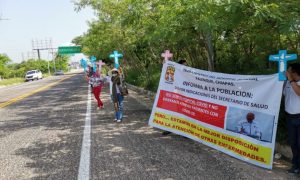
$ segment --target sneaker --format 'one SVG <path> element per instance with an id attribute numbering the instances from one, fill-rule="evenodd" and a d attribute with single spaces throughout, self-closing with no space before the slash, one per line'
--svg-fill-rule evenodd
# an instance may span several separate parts
<path id="1" fill-rule="evenodd" d="M 164 135 L 164 136 L 172 133 L 168 131 L 164 131 L 163 133 L 162 131 L 162 135 Z"/>
<path id="2" fill-rule="evenodd" d="M 120 120 L 117 120 L 118 124 L 119 123 L 123 120 L 118 119 Z"/>
<path id="3" fill-rule="evenodd" d="M 118 121 L 116 120 L 118 119 L 114 119 L 114 122 Z"/>
<path id="4" fill-rule="evenodd" d="M 294 166 L 290 169 L 286 171 L 291 174 L 298 174 L 299 172 L 299 168 L 298 168 Z"/>

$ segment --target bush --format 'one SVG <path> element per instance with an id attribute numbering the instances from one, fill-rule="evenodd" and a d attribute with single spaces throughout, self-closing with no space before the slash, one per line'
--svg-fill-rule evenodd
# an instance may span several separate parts
<path id="1" fill-rule="evenodd" d="M 283 144 L 287 144 L 288 143 L 287 138 L 288 138 L 287 131 L 287 125 L 285 116 L 284 103 L 283 97 L 281 103 L 280 111 L 279 115 L 277 128 L 276 141 Z"/>
<path id="2" fill-rule="evenodd" d="M 24 79 L 22 78 L 10 78 L 12 79 L 8 79 L 0 80 L 0 86 L 8 86 L 6 85 L 16 84 L 24 82 Z"/>

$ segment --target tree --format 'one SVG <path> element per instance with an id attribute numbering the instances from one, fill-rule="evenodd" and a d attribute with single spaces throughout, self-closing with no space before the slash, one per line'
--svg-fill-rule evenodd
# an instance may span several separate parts
<path id="1" fill-rule="evenodd" d="M 68 65 L 69 57 L 67 56 L 57 55 L 55 59 L 55 61 L 56 69 L 59 70 L 67 71 L 68 69 Z"/>
<path id="2" fill-rule="evenodd" d="M 8 71 L 7 67 L 6 67 L 9 62 L 11 62 L 10 58 L 6 55 L 4 54 L 0 54 L 0 76 L 6 78 L 6 75 Z"/>
<path id="3" fill-rule="evenodd" d="M 157 75 L 160 71 L 160 54 L 166 49 L 170 49 L 174 54 L 174 61 L 184 57 L 191 66 L 202 69 L 227 73 L 254 74 L 261 73 L 272 73 L 276 72 L 277 65 L 268 62 L 268 55 L 275 53 L 280 49 L 287 49 L 295 52 L 299 51 L 299 38 L 300 28 L 299 13 L 300 1 L 294 0 L 281 1 L 277 0 L 271 1 L 245 0 L 188 0 L 168 0 L 164 1 L 154 0 L 81 0 L 76 3 L 78 10 L 87 6 L 92 7 L 98 15 L 98 19 L 90 23 L 90 27 L 87 33 L 75 40 L 82 44 L 84 52 L 90 55 L 95 55 L 99 58 L 104 59 L 115 49 L 123 52 L 128 71 L 133 70 L 136 75 L 135 80 L 140 78 L 143 86 L 151 85 L 151 80 L 157 80 Z"/>

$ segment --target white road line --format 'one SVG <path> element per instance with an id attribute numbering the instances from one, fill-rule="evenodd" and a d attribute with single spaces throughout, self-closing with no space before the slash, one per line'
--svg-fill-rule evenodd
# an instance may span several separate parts
<path id="1" fill-rule="evenodd" d="M 88 92 L 87 109 L 86 114 L 84 131 L 82 145 L 80 161 L 78 176 L 78 180 L 89 180 L 90 170 L 90 155 L 91 137 L 91 98 L 90 87 L 89 85 Z"/>

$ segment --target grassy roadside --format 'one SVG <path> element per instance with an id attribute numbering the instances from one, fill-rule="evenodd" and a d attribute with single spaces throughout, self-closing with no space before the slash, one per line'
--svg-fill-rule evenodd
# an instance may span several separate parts
<path id="1" fill-rule="evenodd" d="M 13 78 L 0 80 L 0 87 L 8 86 L 13 85 L 20 84 L 25 82 L 25 79 L 24 78 L 16 77 L 18 78 Z M 48 74 L 48 73 L 44 73 L 43 76 L 43 78 L 47 78 L 55 75 L 52 74 L 54 73 Z"/>
<path id="2" fill-rule="evenodd" d="M 25 82 L 25 79 L 23 78 L 12 78 L 8 79 L 0 80 L 0 87 L 2 86 L 6 86 L 20 84 Z M 43 78 L 46 78 L 52 76 L 52 75 L 47 74 L 43 74 Z"/>
<path id="3" fill-rule="evenodd" d="M 19 84 L 24 82 L 24 78 L 10 78 L 12 79 L 8 79 L 0 80 L 0 86 L 6 86 L 15 84 Z"/>

